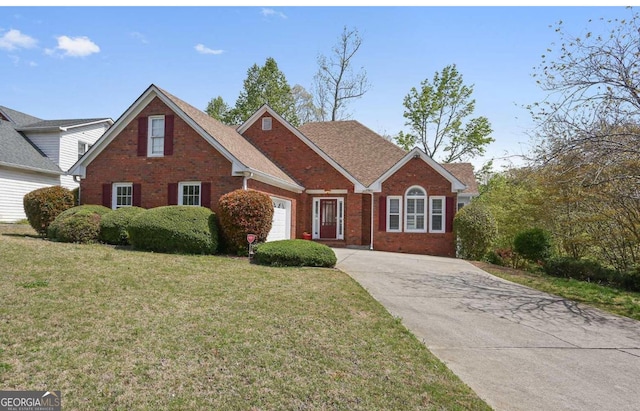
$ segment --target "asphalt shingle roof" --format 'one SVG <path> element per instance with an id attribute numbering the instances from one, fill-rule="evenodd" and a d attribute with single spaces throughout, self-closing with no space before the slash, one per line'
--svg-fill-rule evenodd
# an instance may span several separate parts
<path id="1" fill-rule="evenodd" d="M 277 178 L 288 183 L 299 185 L 299 183 L 294 180 L 237 132 L 235 127 L 229 126 L 222 123 L 209 116 L 204 112 L 194 107 L 164 90 L 156 86 L 159 91 L 161 92 L 175 104 L 188 116 L 207 132 L 212 138 L 216 140 L 238 160 L 246 166 L 252 169 Z"/>
<path id="2" fill-rule="evenodd" d="M 0 163 L 18 166 L 16 167 L 25 168 L 50 172 L 62 173 L 62 170 L 51 160 L 43 154 L 25 137 L 17 131 L 12 123 L 0 120 Z"/>
<path id="3" fill-rule="evenodd" d="M 32 123 L 27 124 L 22 126 L 17 126 L 18 130 L 24 131 L 40 129 L 46 129 L 75 126 L 84 124 L 106 120 L 106 118 L 91 118 L 87 119 L 73 119 L 51 120 L 42 120 Z"/>
<path id="4" fill-rule="evenodd" d="M 377 179 L 407 154 L 404 150 L 379 135 L 355 120 L 343 121 L 321 122 L 307 123 L 299 127 L 300 131 L 324 152 L 331 157 L 350 174 L 367 187 Z"/>
<path id="5" fill-rule="evenodd" d="M 470 194 L 479 194 L 478 182 L 475 176 L 473 165 L 470 163 L 443 163 L 442 166 L 464 184 L 468 187 L 461 193 Z"/>
<path id="6" fill-rule="evenodd" d="M 368 186 L 376 180 L 407 154 L 404 150 L 358 122 L 353 120 L 346 121 L 320 122 L 306 123 L 298 129 L 323 151 L 331 157 L 349 173 L 366 186 Z M 462 193 L 478 194 L 478 187 L 471 163 L 451 163 L 441 165 L 468 187 Z"/>
<path id="7" fill-rule="evenodd" d="M 17 127 L 21 127 L 30 124 L 38 122 L 43 121 L 42 119 L 20 112 L 9 108 L 8 107 L 0 106 L 0 110 L 8 119 L 11 122 Z"/>

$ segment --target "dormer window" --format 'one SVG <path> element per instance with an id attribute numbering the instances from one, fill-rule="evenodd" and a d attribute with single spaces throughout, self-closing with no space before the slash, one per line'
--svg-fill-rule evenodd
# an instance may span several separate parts
<path id="1" fill-rule="evenodd" d="M 88 151 L 91 146 L 91 145 L 87 143 L 82 141 L 78 141 L 78 159 L 79 159 Z"/>
<path id="2" fill-rule="evenodd" d="M 268 131 L 272 129 L 272 118 L 270 117 L 263 117 L 262 120 L 262 130 L 264 131 Z"/>
<path id="3" fill-rule="evenodd" d="M 148 120 L 149 121 L 148 128 L 148 156 L 164 156 L 165 120 L 165 116 L 150 116 Z"/>

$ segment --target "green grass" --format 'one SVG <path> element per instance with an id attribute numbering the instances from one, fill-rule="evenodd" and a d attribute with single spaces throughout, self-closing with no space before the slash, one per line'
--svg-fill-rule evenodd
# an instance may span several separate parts
<path id="1" fill-rule="evenodd" d="M 243 258 L 159 254 L 120 250 L 110 246 L 55 243 L 31 237 L 28 226 L 0 226 L 0 245 L 0 388 L 7 390 L 62 390 L 64 409 L 120 410 L 195 409 L 246 410 L 299 409 L 312 410 L 339 409 L 378 410 L 409 409 L 444 410 L 477 410 L 490 409 L 378 303 L 347 275 L 335 269 L 305 268 L 277 268 L 253 265 Z"/>
<path id="2" fill-rule="evenodd" d="M 640 293 L 625 291 L 596 284 L 577 280 L 552 277 L 542 273 L 535 274 L 482 262 L 471 262 L 476 266 L 498 277 L 571 300 L 588 304 L 608 312 L 638 320 L 640 320 Z"/>

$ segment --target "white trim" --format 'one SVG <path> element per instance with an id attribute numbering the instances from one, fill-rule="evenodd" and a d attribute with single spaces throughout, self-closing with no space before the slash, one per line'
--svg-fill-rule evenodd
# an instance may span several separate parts
<path id="1" fill-rule="evenodd" d="M 46 170 L 44 169 L 33 167 L 21 165 L 5 162 L 0 161 L 0 166 L 11 168 L 35 172 L 44 174 L 57 175 L 65 175 L 65 173 L 61 171 Z"/>
<path id="2" fill-rule="evenodd" d="M 321 239 L 320 234 L 320 200 L 337 200 L 337 209 L 336 211 L 337 215 L 336 240 L 344 240 L 344 197 L 313 197 L 312 205 L 312 239 Z M 321 238 L 329 240 L 328 238 Z"/>
<path id="3" fill-rule="evenodd" d="M 202 186 L 200 181 L 187 181 L 183 182 L 178 182 L 178 199 L 177 201 L 178 205 L 199 206 L 202 204 Z M 198 204 L 184 204 L 183 192 L 185 187 L 189 186 L 198 187 Z"/>
<path id="4" fill-rule="evenodd" d="M 403 224 L 403 196 L 387 196 L 386 219 L 386 232 L 402 232 Z M 398 200 L 399 204 L 397 205 L 399 206 L 397 215 L 398 215 L 398 229 L 390 229 L 391 208 L 390 206 L 391 200 Z"/>
<path id="5" fill-rule="evenodd" d="M 429 196 L 429 233 L 445 233 L 446 229 L 446 196 Z M 434 209 L 433 204 L 433 200 L 441 200 L 441 204 L 442 210 L 441 214 L 442 218 L 441 223 L 441 229 L 436 231 L 433 227 L 433 216 L 434 218 L 433 209 Z"/>
<path id="6" fill-rule="evenodd" d="M 427 220 L 428 216 L 427 211 L 427 199 L 428 199 L 426 190 L 423 187 L 416 185 L 410 187 L 405 191 L 404 200 L 405 205 L 404 208 L 404 232 L 427 233 Z M 410 214 L 407 209 L 409 205 L 409 200 L 413 200 L 417 202 L 418 199 L 423 199 L 423 204 L 422 213 L 418 212 L 417 207 L 415 203 L 416 209 L 412 215 L 417 219 L 417 216 L 422 215 L 424 227 L 422 228 L 409 228 L 408 218 Z M 409 197 L 408 194 L 412 189 L 417 189 L 421 190 L 424 194 L 424 196 L 413 196 Z M 417 220 L 416 224 L 417 227 Z"/>
<path id="7" fill-rule="evenodd" d="M 133 190 L 133 183 L 127 182 L 121 182 L 117 183 L 112 183 L 112 202 L 111 207 L 114 211 L 115 209 L 125 207 L 129 207 L 133 206 L 133 199 L 134 195 Z M 131 187 L 131 205 L 120 205 L 118 208 L 117 199 L 118 199 L 117 190 L 119 187 L 126 188 Z"/>
<path id="8" fill-rule="evenodd" d="M 154 115 L 148 116 L 147 135 L 147 157 L 164 157 L 164 139 L 166 138 L 165 133 L 165 125 L 166 120 L 165 115 Z M 162 136 L 152 136 L 152 130 L 153 120 L 162 120 Z M 153 153 L 153 138 L 162 139 L 162 151 L 159 153 Z"/>
<path id="9" fill-rule="evenodd" d="M 328 190 L 320 189 L 309 189 L 305 190 L 305 193 L 310 194 L 348 194 L 348 190 L 346 189 L 332 189 Z"/>
<path id="10" fill-rule="evenodd" d="M 290 124 L 281 116 L 266 104 L 265 104 L 259 109 L 237 129 L 238 133 L 242 134 L 247 131 L 249 127 L 259 119 L 266 112 L 282 124 L 291 132 L 302 141 L 341 174 L 353 184 L 355 193 L 361 193 L 367 188 L 350 174 L 331 157 L 329 156 L 303 134 L 296 128 Z"/>
<path id="11" fill-rule="evenodd" d="M 382 192 L 382 184 L 389 178 L 410 161 L 416 159 L 420 159 L 426 163 L 451 183 L 451 192 L 460 192 L 468 187 L 464 184 L 452 174 L 421 150 L 416 147 L 408 153 L 381 176 L 368 187 L 376 192 Z"/>
<path id="12" fill-rule="evenodd" d="M 271 131 L 272 129 L 272 117 L 263 117 L 261 122 L 262 130 L 265 131 Z"/>
<path id="13" fill-rule="evenodd" d="M 86 126 L 98 124 L 105 122 L 109 124 L 109 126 L 113 125 L 114 121 L 110 118 L 105 118 L 107 119 L 96 120 L 96 121 L 80 124 L 60 127 L 61 132 L 62 131 L 67 131 L 70 129 Z"/>

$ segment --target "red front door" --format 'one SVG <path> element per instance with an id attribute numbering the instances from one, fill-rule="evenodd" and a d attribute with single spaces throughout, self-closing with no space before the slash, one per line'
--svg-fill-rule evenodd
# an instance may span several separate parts
<path id="1" fill-rule="evenodd" d="M 336 239 L 337 235 L 337 199 L 320 199 L 320 239 Z"/>

